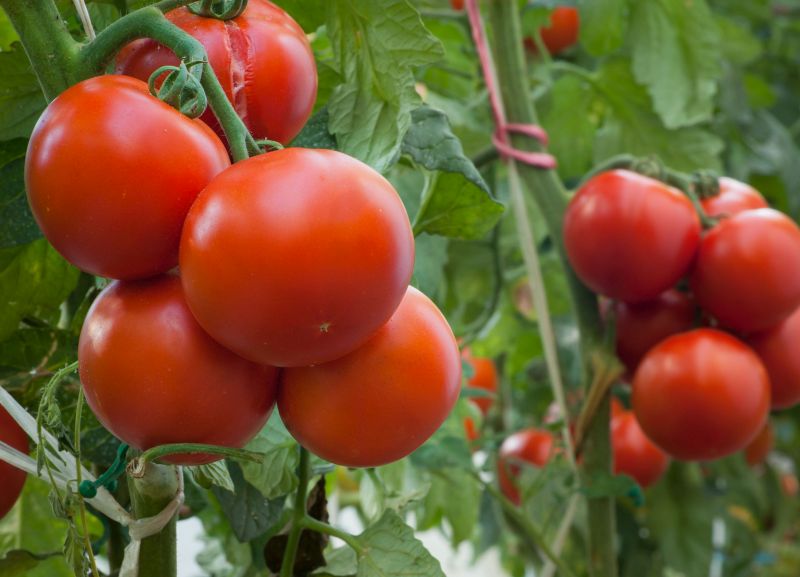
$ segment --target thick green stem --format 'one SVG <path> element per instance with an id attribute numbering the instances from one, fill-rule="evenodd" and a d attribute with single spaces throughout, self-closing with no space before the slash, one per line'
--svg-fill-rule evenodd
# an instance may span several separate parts
<path id="1" fill-rule="evenodd" d="M 596 296 L 581 283 L 569 266 L 562 237 L 563 217 L 568 202 L 566 193 L 555 171 L 520 164 L 520 174 L 544 215 L 553 242 L 564 266 L 581 338 L 584 381 L 587 386 L 590 381 L 590 360 L 604 348 Z M 489 13 L 492 25 L 498 78 L 508 122 L 527 124 L 539 124 L 528 86 L 518 8 L 516 0 L 492 0 Z M 616 529 L 613 497 L 588 498 L 590 573 L 595 577 L 615 577 L 617 573 L 614 542 Z M 611 455 L 609 432 L 609 408 L 607 399 L 602 403 L 587 435 L 582 468 L 582 484 L 590 484 L 594 477 L 610 473 Z M 512 143 L 517 149 L 540 152 L 544 149 L 538 141 L 521 135 L 512 135 Z"/>
<path id="2" fill-rule="evenodd" d="M 178 473 L 175 467 L 148 463 L 142 478 L 129 478 L 129 487 L 134 514 L 138 518 L 150 517 L 159 514 L 172 500 L 178 491 Z M 139 561 L 139 576 L 175 577 L 177 573 L 176 528 L 176 514 L 159 533 L 142 540 Z"/>
<path id="3" fill-rule="evenodd" d="M 199 454 L 209 454 L 214 455 L 252 462 L 263 462 L 263 456 L 259 453 L 246 450 L 220 446 L 203 444 L 183 443 L 163 445 L 154 447 L 143 452 L 138 458 L 139 463 L 153 462 L 168 456 L 174 455 Z"/>
<path id="4" fill-rule="evenodd" d="M 292 577 L 296 555 L 304 525 L 304 520 L 307 515 L 307 492 L 310 473 L 310 455 L 306 449 L 300 448 L 299 479 L 297 491 L 295 495 L 295 501 L 291 528 L 288 537 L 280 572 L 280 577 Z"/>
<path id="5" fill-rule="evenodd" d="M 29 59 L 47 100 L 51 101 L 61 92 L 81 79 L 76 73 L 76 62 L 80 46 L 70 35 L 53 0 L 0 0 L 0 6 L 4 9 L 21 40 L 26 53 Z"/>

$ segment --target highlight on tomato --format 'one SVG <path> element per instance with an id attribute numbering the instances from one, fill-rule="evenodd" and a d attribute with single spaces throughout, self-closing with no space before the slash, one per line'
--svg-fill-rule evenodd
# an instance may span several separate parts
<path id="1" fill-rule="evenodd" d="M 446 419 L 458 399 L 461 379 L 461 363 L 459 350 L 449 324 L 433 302 L 416 288 L 409 287 L 404 298 L 391 318 L 362 346 L 349 354 L 330 362 L 313 366 L 283 369 L 278 395 L 278 410 L 288 430 L 299 443 L 313 453 L 333 463 L 351 467 L 373 467 L 393 462 L 410 454 L 431 436 Z"/>
<path id="2" fill-rule="evenodd" d="M 521 494 L 518 481 L 525 465 L 544 467 L 555 454 L 554 436 L 548 431 L 534 428 L 528 428 L 514 433 L 505 439 L 500 448 L 497 461 L 498 481 L 502 492 L 510 501 L 517 505 L 521 505 Z"/>
<path id="3" fill-rule="evenodd" d="M 25 472 L 4 461 L 0 460 L 0 519 L 7 515 L 21 495 L 27 476 Z M 0 405 L 0 441 L 25 454 L 30 450 L 27 435 L 23 430 L 6 410 Z"/>
<path id="4" fill-rule="evenodd" d="M 274 407 L 277 387 L 277 369 L 255 364 L 222 347 L 200 328 L 186 304 L 179 278 L 169 274 L 151 279 L 133 282 L 116 281 L 106 287 L 90 308 L 81 332 L 78 352 L 80 377 L 89 406 L 103 425 L 120 440 L 140 450 L 171 443 L 198 443 L 240 448 L 255 436 L 266 422 Z M 163 460 L 176 464 L 200 464 L 218 460 L 219 456 L 188 454 L 168 457 Z"/>

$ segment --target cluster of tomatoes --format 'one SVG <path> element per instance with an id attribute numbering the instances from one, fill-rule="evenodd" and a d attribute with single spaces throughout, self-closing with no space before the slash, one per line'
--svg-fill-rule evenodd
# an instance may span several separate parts
<path id="1" fill-rule="evenodd" d="M 336 151 L 284 148 L 231 165 L 221 130 L 211 112 L 193 121 L 151 95 L 143 78 L 177 59 L 169 50 L 148 39 L 132 44 L 120 53 L 116 74 L 88 79 L 66 90 L 48 106 L 34 129 L 26 160 L 26 188 L 34 216 L 51 244 L 80 270 L 114 280 L 99 295 L 86 316 L 79 342 L 79 372 L 88 403 L 102 424 L 117 437 L 139 450 L 175 442 L 241 447 L 261 430 L 276 404 L 286 427 L 302 445 L 331 462 L 351 466 L 377 466 L 410 454 L 440 426 L 458 398 L 461 369 L 458 348 L 447 321 L 427 297 L 409 286 L 414 264 L 414 236 L 403 203 L 390 183 L 366 164 Z M 307 121 L 315 101 L 317 81 L 313 54 L 303 31 L 286 13 L 266 0 L 251 0 L 243 14 L 227 22 L 195 15 L 183 7 L 166 16 L 205 45 L 210 62 L 234 107 L 255 136 L 289 142 Z M 168 457 L 175 464 L 199 464 L 217 459 L 213 455 L 191 453 Z"/>

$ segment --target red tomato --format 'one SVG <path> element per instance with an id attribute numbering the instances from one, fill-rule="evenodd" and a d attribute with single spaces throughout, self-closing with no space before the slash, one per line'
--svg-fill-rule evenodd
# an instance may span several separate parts
<path id="1" fill-rule="evenodd" d="M 763 428 L 745 449 L 745 457 L 747 462 L 751 467 L 763 463 L 773 447 L 774 443 L 774 432 L 771 424 L 768 420 Z"/>
<path id="2" fill-rule="evenodd" d="M 500 448 L 498 459 L 498 480 L 503 494 L 511 501 L 517 505 L 521 505 L 521 494 L 517 482 L 525 463 L 538 467 L 544 467 L 554 454 L 554 439 L 550 432 L 533 428 L 529 428 L 516 432 L 505 439 Z"/>
<path id="3" fill-rule="evenodd" d="M 197 195 L 214 176 L 230 165 L 226 150 L 214 133 L 200 121 L 193 121 L 150 95 L 144 82 L 131 78 L 111 75 L 88 79 L 66 90 L 49 105 L 37 123 L 28 146 L 25 170 L 26 189 L 33 213 L 46 238 L 72 264 L 91 274 L 120 279 L 144 278 L 166 271 L 177 264 L 180 233 L 186 214 Z"/>
<path id="4" fill-rule="evenodd" d="M 599 174 L 587 182 L 571 200 L 566 211 L 563 232 L 565 245 L 570 262 L 579 278 L 592 290 L 609 298 L 632 302 L 651 300 L 674 285 L 688 270 L 694 257 L 700 238 L 700 223 L 691 203 L 681 192 L 658 181 L 626 170 L 614 170 Z"/>
<path id="5" fill-rule="evenodd" d="M 554 9 L 551 14 L 550 25 L 541 29 L 540 34 L 543 42 L 547 48 L 549 53 L 553 55 L 557 54 L 563 51 L 577 43 L 580 24 L 579 13 L 577 9 L 573 7 L 566 7 L 562 6 Z"/>
<path id="6" fill-rule="evenodd" d="M 617 397 L 612 397 L 610 403 L 611 411 L 611 415 L 612 419 L 627 412 L 629 412 L 625 408 L 621 401 Z"/>
<path id="7" fill-rule="evenodd" d="M 21 493 L 26 479 L 26 473 L 0 459 L 0 520 L 12 509 Z M 6 410 L 0 405 L 0 441 L 23 453 L 28 455 L 29 448 L 27 435 Z"/>
<path id="8" fill-rule="evenodd" d="M 644 433 L 657 445 L 674 458 L 684 460 L 709 460 L 723 457 L 743 449 L 760 431 L 767 419 L 770 401 L 769 379 L 766 370 L 756 354 L 742 342 L 730 335 L 717 330 L 703 328 L 669 337 L 651 350 L 640 363 L 633 382 L 633 409 Z"/>
<path id="9" fill-rule="evenodd" d="M 800 341 L 800 308 L 780 324 L 766 331 L 751 336 L 748 341 L 764 363 L 769 375 L 771 386 L 772 409 L 782 409 L 792 407 L 800 402 L 800 354 L 798 354 L 798 345 Z"/>
<path id="10" fill-rule="evenodd" d="M 695 319 L 695 306 L 691 298 L 685 293 L 670 288 L 653 301 L 631 304 L 618 301 L 614 303 L 616 327 L 616 352 L 628 371 L 632 375 L 643 356 L 654 346 L 668 336 L 689 330 L 693 327 Z"/>
<path id="11" fill-rule="evenodd" d="M 480 432 L 476 426 L 474 419 L 470 417 L 466 417 L 464 420 L 464 425 L 466 438 L 471 442 L 476 441 L 480 436 Z"/>
<path id="12" fill-rule="evenodd" d="M 433 303 L 417 289 L 409 287 L 405 297 L 392 317 L 366 344 L 349 354 L 332 362 L 310 367 L 284 369 L 278 395 L 278 408 L 287 428 L 298 442 L 316 455 L 336 464 L 353 467 L 374 467 L 398 460 L 410 454 L 432 435 L 448 416 L 458 398 L 461 378 L 461 364 L 457 344 L 448 323 Z"/>
<path id="13" fill-rule="evenodd" d="M 460 11 L 464 9 L 465 4 L 465 0 L 450 0 L 451 7 L 455 10 Z"/>
<path id="14" fill-rule="evenodd" d="M 277 151 L 238 163 L 212 181 L 191 209 L 184 228 L 180 256 L 181 273 L 188 302 L 199 323 L 224 346 L 253 361 L 276 366 L 304 366 L 332 361 L 357 349 L 388 320 L 404 296 L 413 271 L 414 239 L 404 206 L 391 184 L 373 169 L 355 159 L 336 151 L 293 148 Z"/>
<path id="15" fill-rule="evenodd" d="M 700 201 L 707 215 L 711 217 L 732 216 L 744 211 L 768 207 L 767 202 L 757 190 L 745 183 L 726 177 L 720 177 L 719 182 L 719 194 Z"/>
<path id="16" fill-rule="evenodd" d="M 669 457 L 646 437 L 633 413 L 629 411 L 622 411 L 614 414 L 611 424 L 611 439 L 613 452 L 614 474 L 625 474 L 633 478 L 641 487 L 646 488 L 657 482 L 666 471 L 669 464 Z"/>
<path id="17" fill-rule="evenodd" d="M 780 212 L 768 208 L 747 211 L 722 221 L 706 233 L 701 243 L 691 281 L 692 289 L 699 305 L 718 320 L 723 327 L 746 332 L 764 330 L 778 324 L 800 306 L 800 228 Z"/>
<path id="18" fill-rule="evenodd" d="M 256 138 L 267 138 L 284 143 L 291 141 L 303 127 L 310 115 L 316 98 L 317 74 L 313 52 L 303 30 L 285 11 L 266 0 L 250 0 L 245 10 L 240 16 L 226 21 L 195 15 L 185 7 L 168 12 L 166 16 L 170 21 L 200 41 L 207 51 L 209 60 L 226 94 L 241 118 Z M 117 72 L 147 80 L 154 71 L 164 65 L 176 65 L 180 62 L 173 53 L 152 39 L 134 41 L 120 52 L 117 62 Z M 224 139 L 224 134 L 210 107 L 201 118 Z"/>
<path id="19" fill-rule="evenodd" d="M 493 360 L 489 358 L 479 357 L 473 357 L 469 349 L 465 348 L 462 352 L 462 359 L 473 367 L 473 374 L 466 383 L 468 387 L 479 389 L 492 393 L 492 397 L 474 397 L 469 399 L 481 410 L 483 416 L 487 414 L 495 399 L 494 396 L 497 392 L 499 379 L 496 366 Z"/>
<path id="20" fill-rule="evenodd" d="M 88 404 L 103 425 L 121 440 L 138 449 L 173 443 L 197 443 L 241 447 L 257 434 L 267 420 L 274 406 L 277 386 L 277 370 L 271 367 L 256 365 L 237 356 L 212 340 L 197 324 L 187 307 L 178 277 L 166 275 L 140 282 L 114 282 L 107 287 L 93 304 L 82 328 L 79 345 L 79 369 Z M 166 460 L 178 464 L 200 464 L 220 459 L 210 455 L 180 455 Z"/>
<path id="21" fill-rule="evenodd" d="M 780 483 L 783 493 L 787 496 L 791 497 L 795 497 L 800 489 L 800 484 L 795 474 L 789 473 L 785 473 L 780 476 Z"/>

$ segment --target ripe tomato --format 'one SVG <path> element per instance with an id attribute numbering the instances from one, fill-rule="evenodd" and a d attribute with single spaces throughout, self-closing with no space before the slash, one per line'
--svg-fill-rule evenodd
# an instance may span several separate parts
<path id="1" fill-rule="evenodd" d="M 544 467 L 553 455 L 555 450 L 553 436 L 550 432 L 533 428 L 529 428 L 516 432 L 505 439 L 500 448 L 497 465 L 498 469 L 498 481 L 503 494 L 511 501 L 517 505 L 521 505 L 521 494 L 517 482 L 525 463 L 538 467 Z"/>
<path id="2" fill-rule="evenodd" d="M 774 432 L 771 424 L 768 420 L 763 428 L 754 439 L 750 442 L 745 449 L 745 457 L 747 462 L 751 467 L 763 463 L 773 447 L 774 443 Z"/>
<path id="3" fill-rule="evenodd" d="M 494 396 L 497 392 L 499 379 L 496 366 L 493 360 L 489 358 L 479 357 L 473 357 L 469 349 L 465 348 L 462 352 L 462 359 L 472 367 L 473 371 L 472 375 L 466 383 L 468 387 L 479 389 L 492 393 L 492 397 L 474 397 L 470 399 L 480 410 L 483 415 L 486 415 L 494 402 Z"/>
<path id="4" fill-rule="evenodd" d="M 685 293 L 671 289 L 658 296 L 655 300 L 634 304 L 617 301 L 613 304 L 615 313 L 616 329 L 616 352 L 628 371 L 632 375 L 641 359 L 650 349 L 668 336 L 689 330 L 693 327 L 695 319 L 695 306 L 691 298 Z"/>
<path id="5" fill-rule="evenodd" d="M 711 217 L 733 216 L 743 211 L 769 207 L 767 202 L 757 190 L 745 183 L 726 177 L 720 177 L 719 182 L 719 194 L 700 201 L 707 215 Z"/>
<path id="6" fill-rule="evenodd" d="M 180 249 L 181 273 L 188 303 L 200 324 L 219 342 L 251 361 L 278 366 L 304 366 L 332 361 L 358 348 L 388 320 L 404 296 L 413 270 L 414 242 L 410 223 L 400 198 L 389 182 L 367 165 L 336 151 L 290 148 L 241 161 L 212 181 L 200 196 L 187 217 Z"/>
<path id="7" fill-rule="evenodd" d="M 410 454 L 432 435 L 448 416 L 459 395 L 461 372 L 459 351 L 450 327 L 435 305 L 421 292 L 409 286 L 405 297 L 390 320 L 362 346 L 344 357 L 323 365 L 284 369 L 278 393 L 278 408 L 287 428 L 298 442 L 316 455 L 336 464 L 353 467 L 374 467 L 398 460 Z"/>
<path id="8" fill-rule="evenodd" d="M 0 519 L 4 517 L 12 508 L 21 494 L 26 478 L 26 473 L 4 461 L 0 460 Z M 0 441 L 23 453 L 27 454 L 29 449 L 27 435 L 6 410 L 0 405 Z"/>
<path id="9" fill-rule="evenodd" d="M 169 12 L 165 15 L 170 21 L 200 41 L 206 49 L 210 63 L 234 108 L 256 138 L 267 138 L 284 143 L 291 141 L 303 127 L 311 113 L 316 98 L 317 74 L 313 52 L 303 30 L 287 13 L 267 0 L 250 0 L 244 12 L 236 18 L 225 21 L 196 15 L 184 7 Z M 117 72 L 145 80 L 162 65 L 176 65 L 180 62 L 173 53 L 152 39 L 134 41 L 120 52 L 117 62 Z M 224 139 L 222 129 L 210 107 L 201 118 Z"/>
<path id="10" fill-rule="evenodd" d="M 613 454 L 614 474 L 625 474 L 633 478 L 641 487 L 646 488 L 657 482 L 666 471 L 669 464 L 669 457 L 646 437 L 633 413 L 629 411 L 622 411 L 614 414 L 611 424 L 611 438 Z"/>
<path id="11" fill-rule="evenodd" d="M 783 494 L 789 497 L 796 497 L 800 489 L 800 484 L 796 475 L 792 473 L 783 473 L 780 477 L 780 483 Z"/>
<path id="12" fill-rule="evenodd" d="M 169 274 L 144 281 L 111 283 L 91 306 L 81 332 L 79 347 L 79 369 L 88 404 L 103 425 L 121 440 L 138 449 L 173 443 L 198 443 L 237 447 L 242 447 L 262 428 L 274 407 L 277 384 L 277 370 L 246 361 L 213 341 L 199 326 L 186 305 L 179 279 Z M 166 460 L 178 464 L 200 464 L 220 459 L 210 455 L 180 455 Z"/>
<path id="13" fill-rule="evenodd" d="M 769 375 L 771 386 L 772 409 L 783 409 L 791 407 L 800 402 L 800 356 L 797 348 L 800 341 L 800 308 L 780 324 L 766 331 L 751 336 L 748 341 L 764 363 Z"/>
<path id="14" fill-rule="evenodd" d="M 699 305 L 717 319 L 723 327 L 746 332 L 763 330 L 775 326 L 800 306 L 800 228 L 780 212 L 767 208 L 746 211 L 720 222 L 705 235 L 701 243 L 691 280 L 691 286 Z"/>
<path id="15" fill-rule="evenodd" d="M 551 14 L 550 25 L 541 29 L 540 34 L 543 42 L 551 55 L 555 55 L 574 45 L 578 41 L 578 37 L 580 24 L 579 13 L 577 9 L 573 7 L 562 6 L 554 9 Z"/>
<path id="16" fill-rule="evenodd" d="M 658 181 L 626 170 L 614 170 L 599 174 L 587 182 L 571 200 L 566 211 L 563 234 L 568 257 L 577 275 L 592 290 L 603 295 L 628 302 L 638 302 L 653 299 L 672 286 L 688 271 L 697 248 L 700 236 L 700 223 L 691 203 L 681 192 Z"/>
<path id="17" fill-rule="evenodd" d="M 633 409 L 644 433 L 657 445 L 673 457 L 682 460 L 711 460 L 731 454 L 744 448 L 760 431 L 767 419 L 770 400 L 769 380 L 766 370 L 756 354 L 735 337 L 717 330 L 703 328 L 669 337 L 653 348 L 640 363 L 633 381 Z"/>
<path id="18" fill-rule="evenodd" d="M 464 9 L 465 4 L 465 0 L 450 0 L 451 7 L 455 10 L 460 11 Z"/>
<path id="19" fill-rule="evenodd" d="M 33 213 L 46 238 L 72 264 L 91 274 L 120 279 L 145 278 L 165 271 L 177 265 L 179 239 L 185 217 L 196 196 L 214 176 L 230 165 L 226 150 L 214 133 L 200 121 L 193 121 L 149 94 L 146 84 L 133 78 L 111 75 L 88 79 L 66 90 L 49 105 L 37 123 L 28 146 L 25 170 L 26 189 Z"/>
<path id="20" fill-rule="evenodd" d="M 466 417 L 463 422 L 464 424 L 466 438 L 471 442 L 476 441 L 480 436 L 480 432 L 475 424 L 475 420 L 471 417 Z"/>

